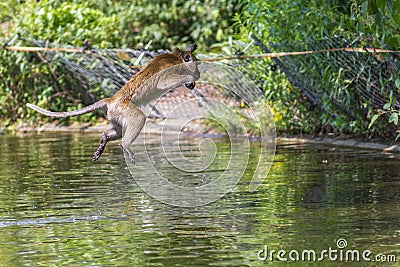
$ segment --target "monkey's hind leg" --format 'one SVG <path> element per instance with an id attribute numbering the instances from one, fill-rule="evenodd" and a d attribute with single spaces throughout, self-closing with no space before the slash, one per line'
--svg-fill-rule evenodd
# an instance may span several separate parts
<path id="1" fill-rule="evenodd" d="M 94 161 L 98 160 L 101 155 L 103 152 L 106 145 L 108 141 L 113 140 L 114 140 L 120 137 L 120 133 L 114 128 L 104 132 L 100 140 L 99 146 L 94 154 L 93 159 Z"/>
<path id="2" fill-rule="evenodd" d="M 133 141 L 134 141 L 141 131 L 144 125 L 146 118 L 145 114 L 136 106 L 132 103 L 128 103 L 126 111 L 123 126 L 123 130 L 122 137 L 121 146 L 128 156 L 130 160 L 134 165 L 135 161 L 135 157 L 134 154 L 129 147 Z"/>

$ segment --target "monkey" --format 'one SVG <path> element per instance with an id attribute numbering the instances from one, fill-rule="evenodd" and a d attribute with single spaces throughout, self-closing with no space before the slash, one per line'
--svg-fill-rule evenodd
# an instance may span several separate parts
<path id="1" fill-rule="evenodd" d="M 183 85 L 190 90 L 194 89 L 197 80 L 201 77 L 198 68 L 199 61 L 193 54 L 197 47 L 196 44 L 190 44 L 186 51 L 176 48 L 171 53 L 158 55 L 151 61 L 139 72 L 135 75 L 116 93 L 112 97 L 103 99 L 91 105 L 85 107 L 81 109 L 68 112 L 55 112 L 44 109 L 30 103 L 26 106 L 46 116 L 58 118 L 77 116 L 97 110 L 104 110 L 106 117 L 111 123 L 113 127 L 103 133 L 98 147 L 94 154 L 93 159 L 95 162 L 99 159 L 103 152 L 107 143 L 112 140 L 121 139 L 120 145 L 133 164 L 135 163 L 135 158 L 134 154 L 129 147 L 139 134 L 144 126 L 146 118 L 145 114 L 140 108 L 168 91 Z"/>

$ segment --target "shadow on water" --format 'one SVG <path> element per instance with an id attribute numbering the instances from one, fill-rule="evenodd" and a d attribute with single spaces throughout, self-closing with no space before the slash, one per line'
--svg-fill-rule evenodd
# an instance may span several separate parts
<path id="1" fill-rule="evenodd" d="M 399 155 L 381 153 L 373 151 L 311 145 L 280 144 L 271 170 L 260 190 L 251 193 L 246 189 L 256 162 L 252 157 L 249 170 L 234 190 L 223 198 L 206 206 L 191 208 L 171 207 L 148 196 L 138 187 L 127 169 L 123 155 L 117 143 L 110 144 L 101 159 L 94 163 L 91 159 L 97 144 L 97 135 L 69 134 L 45 134 L 28 136 L 0 136 L 0 262 L 6 266 L 189 266 L 264 266 L 266 262 L 259 261 L 256 253 L 267 245 L 270 250 L 314 250 L 318 252 L 330 247 L 337 249 L 336 241 L 341 237 L 347 240 L 347 249 L 370 250 L 375 254 L 396 255 L 399 262 L 400 242 L 400 192 Z M 223 153 L 230 146 L 223 139 L 215 141 L 217 146 Z M 172 177 L 178 172 L 173 168 L 162 169 Z M 335 263 L 326 259 L 318 265 L 329 265 Z M 252 151 L 256 152 L 257 147 L 254 142 Z M 134 151 L 142 151 L 139 144 Z M 354 265 L 359 266 L 365 263 L 361 261 Z"/>

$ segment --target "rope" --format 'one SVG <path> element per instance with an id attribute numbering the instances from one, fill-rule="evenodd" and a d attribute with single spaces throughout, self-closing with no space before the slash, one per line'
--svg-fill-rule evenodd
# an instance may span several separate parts
<path id="1" fill-rule="evenodd" d="M 321 53 L 333 52 L 342 51 L 350 52 L 367 53 L 398 53 L 399 51 L 371 48 L 333 48 L 331 49 L 325 49 L 309 51 L 289 52 L 270 53 L 262 54 L 246 55 L 238 56 L 224 57 L 220 57 L 202 60 L 203 61 L 211 62 L 215 61 L 228 60 L 240 59 L 261 58 L 275 58 L 287 56 L 306 55 L 306 54 Z"/>
<path id="2" fill-rule="evenodd" d="M 287 56 L 306 55 L 306 54 L 321 53 L 334 52 L 341 51 L 363 53 L 399 53 L 400 51 L 389 50 L 385 49 L 369 48 L 335 48 L 315 50 L 308 51 L 288 52 L 269 53 L 263 54 L 246 55 L 223 57 L 218 57 L 214 58 L 204 59 L 201 61 L 210 62 L 226 60 L 244 59 L 257 58 L 275 58 Z M 69 48 L 59 47 L 55 48 L 41 47 L 27 47 L 11 46 L 7 46 L 3 48 L 11 51 L 26 52 L 36 52 L 57 51 L 61 52 L 82 53 L 92 53 L 92 51 L 78 48 Z M 123 52 L 123 49 L 112 49 L 112 51 L 117 52 Z M 139 66 L 133 66 L 136 68 Z"/>

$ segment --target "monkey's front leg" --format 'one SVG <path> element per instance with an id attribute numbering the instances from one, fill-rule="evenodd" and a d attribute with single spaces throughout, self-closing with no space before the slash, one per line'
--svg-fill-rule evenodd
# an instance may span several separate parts
<path id="1" fill-rule="evenodd" d="M 195 86 L 196 77 L 189 75 L 174 74 L 170 74 L 168 75 L 164 75 L 166 76 L 160 78 L 157 85 L 157 88 L 163 90 L 170 90 L 180 86 L 184 85 L 189 89 L 193 89 Z"/>
<path id="2" fill-rule="evenodd" d="M 141 131 L 144 125 L 146 118 L 145 114 L 136 106 L 130 102 L 127 106 L 125 116 L 123 120 L 123 130 L 122 137 L 121 146 L 126 153 L 127 153 L 130 160 L 134 165 L 135 162 L 135 158 L 134 154 L 129 147 L 133 141 L 134 141 Z"/>

